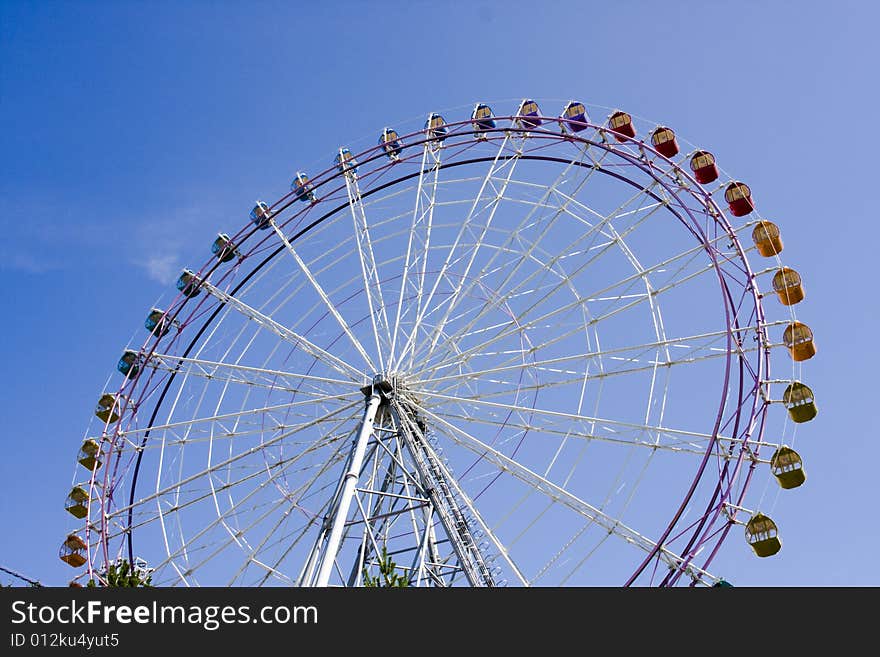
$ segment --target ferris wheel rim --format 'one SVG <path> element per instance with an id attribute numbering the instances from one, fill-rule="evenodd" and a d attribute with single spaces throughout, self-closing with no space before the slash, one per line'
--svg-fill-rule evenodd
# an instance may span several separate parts
<path id="1" fill-rule="evenodd" d="M 304 228 L 300 229 L 295 235 L 290 238 L 293 240 L 299 239 L 321 222 L 331 217 L 347 208 L 349 204 L 341 203 L 338 207 L 330 211 L 317 219 Z M 196 344 L 203 333 L 219 314 L 225 305 L 224 303 L 220 303 L 208 319 L 204 322 L 183 353 L 184 358 Z M 279 246 L 272 253 L 268 255 L 248 273 L 245 279 L 239 282 L 232 294 L 233 294 L 266 264 L 278 255 L 285 247 Z M 419 173 L 414 173 L 388 181 L 375 189 L 371 189 L 364 194 L 365 197 L 386 188 L 401 184 L 405 180 L 413 178 L 421 174 Z M 476 158 L 471 161 L 461 161 L 448 163 L 444 163 L 441 168 L 447 168 L 455 166 L 461 166 L 480 162 L 484 162 L 491 158 Z M 156 404 L 153 415 L 148 423 L 148 426 L 153 424 L 155 416 L 163 402 L 165 392 L 173 379 L 173 375 L 166 384 L 166 387 Z M 561 158 L 543 158 L 531 156 L 521 156 L 525 159 L 541 159 L 558 162 L 567 163 L 568 161 Z M 603 173 L 607 173 L 636 186 L 636 184 L 622 176 L 609 171 L 603 171 Z M 205 280 L 220 264 L 212 260 L 213 265 L 203 277 Z M 716 424 L 720 423 L 724 405 L 724 395 L 722 395 L 722 404 Z M 137 475 L 135 475 L 135 480 L 132 484 L 132 497 L 136 486 Z M 423 130 L 412 134 L 414 135 L 424 135 L 427 131 Z M 462 121 L 457 125 L 469 125 L 470 121 Z M 330 179 L 345 175 L 340 172 L 331 177 Z M 364 152 L 369 153 L 377 150 L 376 146 Z M 567 141 L 572 141 L 571 136 L 560 137 Z M 539 131 L 531 130 L 521 130 L 521 132 L 528 132 L 533 133 Z M 728 362 L 733 357 L 729 351 L 727 356 Z M 148 440 L 149 432 L 149 428 L 144 438 L 144 441 Z M 316 187 L 329 181 L 316 182 Z M 255 233 L 257 229 L 252 229 L 248 235 L 249 236 Z M 376 153 L 374 159 L 382 156 L 382 153 Z M 743 258 L 744 263 L 748 268 L 748 260 Z M 138 464 L 134 467 L 139 468 L 140 458 L 140 453 L 138 459 Z M 732 330 L 730 327 L 730 322 L 728 320 L 728 330 Z M 500 129 L 499 127 L 499 131 L 506 130 L 510 130 L 510 128 Z M 278 204 L 278 202 L 271 207 L 275 208 Z M 503 121 L 504 117 L 496 117 Z M 725 311 L 729 313 L 725 303 Z M 431 141 L 431 137 L 424 141 Z M 552 136 L 560 138 L 557 134 Z M 280 211 L 288 206 L 283 206 Z M 735 231 L 730 231 L 735 236 Z M 546 121 L 549 117 L 543 117 Z M 290 198 L 289 194 L 284 198 Z M 243 230 L 239 234 L 247 231 Z M 134 377 L 135 382 L 138 377 Z M 701 467 L 701 472 L 705 465 Z M 129 546 L 131 540 L 129 537 Z M 715 265 L 716 271 L 718 266 Z M 148 339 L 147 344 L 151 341 Z M 158 339 L 154 342 L 158 343 Z"/>

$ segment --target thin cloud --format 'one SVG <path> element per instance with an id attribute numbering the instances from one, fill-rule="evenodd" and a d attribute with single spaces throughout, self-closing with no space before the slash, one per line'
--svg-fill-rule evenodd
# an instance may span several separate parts
<path id="1" fill-rule="evenodd" d="M 0 252 L 0 269 L 7 271 L 11 271 L 30 274 L 42 274 L 60 269 L 62 263 L 56 261 L 50 260 L 45 256 L 37 256 L 24 252 L 6 253 Z"/>
<path id="2" fill-rule="evenodd" d="M 157 282 L 168 285 L 172 284 L 176 279 L 181 269 L 178 258 L 176 254 L 162 254 L 149 257 L 144 263 L 136 263 L 145 269 L 149 278 Z"/>
<path id="3" fill-rule="evenodd" d="M 177 209 L 174 216 L 142 221 L 138 222 L 134 231 L 137 244 L 144 245 L 140 253 L 135 253 L 132 258 L 132 264 L 142 269 L 150 279 L 165 285 L 173 284 L 185 266 L 193 266 L 194 258 L 201 262 L 207 254 L 212 238 L 204 228 L 211 223 L 206 217 L 206 210 L 199 208 Z"/>

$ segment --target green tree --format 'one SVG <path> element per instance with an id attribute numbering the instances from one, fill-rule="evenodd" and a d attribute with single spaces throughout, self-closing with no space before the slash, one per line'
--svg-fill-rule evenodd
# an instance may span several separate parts
<path id="1" fill-rule="evenodd" d="M 386 547 L 383 545 L 381 555 L 379 558 L 379 574 L 374 576 L 370 575 L 366 568 L 363 570 L 364 587 L 410 587 L 410 581 L 408 575 L 404 575 L 397 572 L 397 565 L 392 558 L 388 555 Z"/>
<path id="2" fill-rule="evenodd" d="M 121 559 L 109 566 L 101 578 L 106 583 L 99 583 L 94 578 L 90 579 L 87 585 L 89 587 L 95 587 L 99 586 L 108 587 L 152 587 L 152 575 L 149 569 L 136 565 L 132 566 L 126 559 Z"/>

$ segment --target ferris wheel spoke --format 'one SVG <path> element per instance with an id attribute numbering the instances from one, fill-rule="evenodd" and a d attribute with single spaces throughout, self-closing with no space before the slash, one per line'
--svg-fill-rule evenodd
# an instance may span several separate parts
<path id="1" fill-rule="evenodd" d="M 281 508 L 286 507 L 290 510 L 290 500 L 284 495 L 272 505 L 261 515 L 256 517 L 250 525 L 242 529 L 231 528 L 226 524 L 230 513 L 251 512 L 252 508 L 244 508 L 244 504 L 252 497 L 273 483 L 278 474 L 262 482 L 253 490 L 224 515 L 219 515 L 197 534 L 190 538 L 187 545 L 200 540 L 210 532 L 222 527 L 227 536 L 219 545 L 200 562 L 187 565 L 186 575 L 194 574 L 197 570 L 219 555 L 234 543 L 242 547 L 243 538 L 247 532 L 257 526 L 262 521 L 278 512 Z M 176 559 L 183 557 L 189 562 L 188 552 L 185 544 L 175 551 L 167 548 L 168 556 L 165 563 L 174 563 Z M 252 559 L 247 559 L 244 564 L 259 563 Z M 243 566 L 236 575 L 233 580 L 243 571 Z M 292 583 L 288 577 L 284 580 Z"/>
<path id="2" fill-rule="evenodd" d="M 499 147 L 497 152 L 483 179 L 479 190 L 475 196 L 467 215 L 461 222 L 458 232 L 435 279 L 421 312 L 417 315 L 408 339 L 401 353 L 398 363 L 411 348 L 411 343 L 418 336 L 419 326 L 423 320 L 425 312 L 432 307 L 432 302 L 441 282 L 448 279 L 448 274 L 453 264 L 453 259 L 474 218 L 488 210 L 488 219 L 478 240 L 481 241 L 489 227 L 519 161 L 518 157 L 502 157 L 509 138 L 505 136 Z M 499 192 L 494 183 L 497 176 L 502 175 L 506 168 L 506 177 L 500 181 L 501 191 Z M 471 249 L 471 257 L 467 266 L 468 270 L 479 249 L 478 245 Z M 485 203 L 481 203 L 488 189 L 492 189 Z M 462 253 L 454 260 L 457 262 L 466 255 Z"/>
<path id="3" fill-rule="evenodd" d="M 354 225 L 354 232 L 364 285 L 363 286 L 373 330 L 380 366 L 384 369 L 384 354 L 389 348 L 393 351 L 393 347 L 389 346 L 388 341 L 393 339 L 389 322 L 371 236 L 371 227 L 367 219 L 366 211 L 356 175 L 352 173 L 344 176 L 351 214 Z"/>
<path id="4" fill-rule="evenodd" d="M 192 376 L 201 377 L 217 382 L 227 381 L 240 384 L 270 389 L 281 392 L 292 392 L 315 397 L 324 397 L 329 394 L 328 389 L 320 386 L 331 386 L 334 391 L 350 390 L 352 395 L 357 391 L 352 382 L 311 375 L 262 368 L 231 363 L 157 353 L 152 353 L 149 363 L 153 367 L 188 377 Z M 302 383 L 308 383 L 312 390 L 303 387 Z"/>
<path id="5" fill-rule="evenodd" d="M 519 269 L 522 263 L 530 259 L 533 252 L 554 226 L 557 220 L 565 211 L 565 206 L 544 205 L 553 196 L 559 193 L 558 187 L 566 181 L 573 164 L 569 164 L 550 186 L 545 187 L 538 203 L 530 203 L 530 208 L 515 230 L 511 232 L 506 243 L 499 249 L 494 250 L 488 261 L 473 280 L 468 279 L 471 266 L 481 243 L 474 246 L 471 260 L 458 282 L 446 307 L 445 313 L 435 327 L 430 337 L 427 341 L 426 358 L 431 356 L 452 312 L 458 305 L 459 299 L 469 293 L 478 282 L 484 280 L 485 275 L 490 271 L 498 255 L 516 239 L 519 239 L 520 230 L 534 221 L 535 214 L 542 209 L 553 210 L 549 217 L 542 217 L 543 228 L 537 238 L 531 240 L 526 252 L 519 255 L 519 259 L 508 272 L 504 280 L 497 286 L 496 290 L 503 290 Z M 589 170 L 577 186 L 576 191 L 580 191 L 595 170 Z M 463 296 L 462 291 L 467 281 L 467 292 Z M 481 242 L 489 223 L 481 236 Z"/>
<path id="6" fill-rule="evenodd" d="M 133 506 L 146 504 L 164 495 L 168 495 L 188 484 L 228 468 L 232 465 L 246 458 L 261 454 L 265 449 L 282 441 L 302 430 L 317 426 L 330 417 L 358 408 L 361 404 L 361 399 L 341 408 L 330 411 L 322 416 L 303 424 L 292 430 L 283 432 L 271 438 L 263 440 L 260 444 L 248 448 L 227 458 L 212 464 L 206 468 L 182 478 L 174 483 L 161 488 L 147 496 L 141 498 L 132 505 L 120 507 L 116 513 L 126 512 Z M 328 434 L 325 438 L 314 442 L 312 446 L 304 448 L 300 455 L 305 455 L 330 443 L 337 441 L 344 436 Z M 350 422 L 354 415 L 342 417 L 341 423 Z"/>
<path id="7" fill-rule="evenodd" d="M 559 194 L 559 187 L 567 180 L 574 165 L 572 160 L 549 186 L 545 188 L 539 202 L 529 202 L 530 209 L 522 218 L 515 229 L 510 231 L 504 243 L 494 251 L 479 273 L 472 281 L 468 281 L 467 272 L 460 278 L 442 319 L 438 322 L 427 341 L 429 345 L 426 358 L 431 355 L 450 315 L 457 305 L 458 299 L 469 295 L 475 286 L 491 271 L 499 255 L 508 251 L 519 238 L 520 232 L 534 221 L 534 216 L 553 194 Z M 513 251 L 516 255 L 520 255 L 519 261 L 515 264 L 503 283 L 497 286 L 497 290 L 502 290 L 516 272 L 521 264 L 526 261 L 545 235 L 549 233 L 556 220 L 564 210 L 555 206 L 547 207 L 556 211 L 545 224 L 541 234 L 530 246 L 526 254 Z M 593 169 L 588 169 L 576 189 L 581 189 L 595 172 L 595 164 Z M 415 360 L 415 348 L 413 348 L 409 366 L 412 368 Z M 411 335 L 410 343 L 417 337 L 416 326 Z M 467 280 L 467 288 L 462 291 Z M 479 313 L 474 321 L 480 317 Z M 520 183 L 514 180 L 514 184 Z"/>
<path id="8" fill-rule="evenodd" d="M 501 307 L 519 293 L 523 292 L 528 284 L 537 276 L 542 274 L 553 273 L 552 267 L 562 258 L 563 254 L 557 254 L 547 263 L 538 260 L 539 267 L 530 275 L 519 281 L 517 285 L 502 294 L 496 290 L 497 298 L 485 302 L 472 319 L 463 327 L 446 339 L 446 345 L 453 343 L 459 338 L 467 335 L 477 323 L 487 313 Z M 552 298 L 565 287 L 571 284 L 572 278 L 588 268 L 602 255 L 606 253 L 617 241 L 613 239 L 601 246 L 600 250 L 582 263 L 570 273 L 556 273 L 558 279 L 554 286 L 545 291 L 541 299 L 521 313 L 513 322 L 513 327 L 525 315 L 532 311 L 541 302 Z M 571 249 L 578 247 L 587 240 L 592 239 L 586 251 L 592 250 L 597 236 L 605 234 L 599 227 L 610 223 L 612 216 L 623 211 L 630 201 L 637 199 L 641 196 L 637 194 L 601 221 L 572 243 Z M 617 238 L 621 240 L 646 221 L 661 206 L 653 206 L 622 235 Z M 588 299 L 580 299 L 558 308 L 549 316 L 566 312 L 584 303 Z M 496 339 L 502 339 L 519 329 L 512 329 L 498 335 Z M 645 270 L 640 274 L 632 276 L 632 280 L 637 281 L 649 270 Z M 430 353 L 422 358 L 422 362 L 429 362 Z M 522 258 L 517 264 L 517 268 L 527 260 Z M 451 358 L 458 358 L 457 354 Z M 694 253 L 699 252 L 697 248 Z"/>
<path id="9" fill-rule="evenodd" d="M 308 533 L 314 526 L 320 515 L 326 511 L 330 504 L 329 499 L 325 502 L 325 506 L 312 515 L 301 529 L 298 536 L 288 544 L 286 548 L 271 567 L 256 560 L 256 556 L 267 544 L 283 521 L 295 507 L 289 505 L 290 499 L 304 495 L 310 488 L 336 464 L 343 460 L 342 450 L 346 446 L 341 442 L 334 453 L 326 460 L 325 464 L 310 480 L 306 482 L 294 493 L 285 497 L 279 502 L 279 506 L 288 504 L 283 517 L 276 526 L 272 528 L 251 552 L 236 575 L 236 578 L 241 574 L 250 562 L 256 563 L 259 567 L 266 569 L 266 573 L 263 578 L 264 583 L 273 572 L 281 577 L 291 585 L 295 585 L 293 579 L 282 575 L 278 570 L 281 563 Z"/>
<path id="10" fill-rule="evenodd" d="M 210 475 L 208 479 L 211 485 L 210 490 L 190 501 L 175 505 L 174 510 L 176 514 L 186 508 L 213 498 L 217 512 L 215 519 L 190 538 L 190 542 L 197 541 L 211 531 L 222 525 L 234 538 L 238 531 L 230 529 L 226 524 L 229 517 L 242 511 L 245 504 L 253 497 L 269 486 L 274 485 L 277 479 L 288 471 L 290 467 L 306 456 L 334 443 L 338 443 L 335 452 L 325 460 L 325 465 L 309 480 L 298 489 L 279 500 L 278 505 L 290 505 L 290 500 L 301 496 L 331 467 L 342 458 L 340 454 L 345 445 L 341 438 L 351 434 L 350 430 L 348 433 L 335 436 L 292 457 L 269 465 L 270 476 L 261 481 L 257 486 L 229 508 L 225 514 L 221 514 L 216 504 L 217 493 Z M 259 477 L 266 477 L 266 468 L 262 467 L 233 482 L 224 482 L 223 491 L 232 490 L 250 480 Z M 168 493 L 172 489 L 167 489 L 140 501 L 138 505 L 155 498 L 160 512 L 154 519 L 161 520 L 161 511 L 160 496 Z M 169 546 L 166 551 L 169 555 L 166 563 L 186 554 L 185 545 L 173 553 Z M 143 522 L 131 529 L 148 524 Z"/>
<path id="11" fill-rule="evenodd" d="M 142 452 L 148 452 L 169 447 L 180 446 L 194 446 L 206 443 L 213 445 L 229 444 L 235 441 L 261 439 L 269 432 L 294 432 L 304 427 L 306 422 L 311 424 L 314 414 L 299 414 L 303 421 L 299 423 L 274 421 L 270 424 L 265 422 L 261 423 L 238 424 L 232 430 L 222 426 L 209 425 L 203 428 L 193 425 L 183 434 L 177 432 L 169 431 L 170 436 L 164 436 L 162 445 L 152 442 L 148 442 L 144 445 L 140 445 L 132 441 L 128 441 L 129 446 Z M 330 417 L 317 421 L 321 424 L 332 422 Z"/>
<path id="12" fill-rule="evenodd" d="M 580 371 L 571 369 L 559 370 L 554 368 L 565 367 L 567 363 L 586 363 L 603 359 L 629 360 L 634 357 L 669 348 L 693 350 L 707 349 L 724 340 L 731 332 L 740 336 L 759 330 L 756 325 L 738 327 L 730 331 L 724 330 L 630 345 L 535 360 L 524 361 L 523 357 L 528 354 L 541 354 L 554 342 L 542 343 L 520 351 L 506 352 L 514 354 L 505 360 L 496 360 L 494 366 L 481 368 L 477 371 L 462 371 L 451 374 L 423 379 L 413 379 L 413 383 L 426 386 L 451 382 L 454 383 L 472 379 L 476 376 L 482 377 L 509 372 L 517 372 L 527 367 L 532 370 L 574 374 Z M 501 356 L 506 354 L 498 352 L 494 355 Z M 439 387 L 434 391 L 443 391 Z"/>
<path id="13" fill-rule="evenodd" d="M 709 264 L 681 278 L 674 278 L 688 267 L 698 256 L 700 251 L 695 248 L 679 254 L 668 260 L 644 269 L 616 282 L 597 292 L 577 298 L 565 304 L 559 304 L 550 311 L 526 322 L 521 321 L 524 317 L 536 304 L 522 313 L 513 321 L 500 326 L 500 330 L 490 338 L 464 351 L 458 353 L 417 373 L 422 379 L 443 367 L 447 367 L 486 349 L 495 343 L 520 332 L 551 324 L 558 317 L 587 304 L 603 298 L 598 296 L 625 284 L 636 285 L 647 272 L 661 269 L 686 256 L 692 256 L 674 274 L 672 282 L 655 289 L 650 293 L 635 293 L 626 298 L 635 299 L 590 319 L 590 325 L 594 327 L 603 321 L 643 304 L 648 300 L 694 279 L 701 275 L 714 270 L 714 264 Z M 617 295 L 604 299 L 613 303 L 621 301 L 624 297 Z M 447 345 L 454 344 L 456 340 L 467 336 L 450 336 L 447 340 Z M 557 337 L 556 341 L 569 337 L 570 333 L 566 333 Z M 544 301 L 553 294 L 554 290 L 544 296 Z M 582 327 L 572 330 L 582 331 Z"/>
<path id="14" fill-rule="evenodd" d="M 659 354 L 649 361 L 633 357 L 627 358 L 617 357 L 611 360 L 618 368 L 609 367 L 607 362 L 602 370 L 592 374 L 575 370 L 566 370 L 530 368 L 549 376 L 546 380 L 530 385 L 523 385 L 515 380 L 508 380 L 485 377 L 480 380 L 493 384 L 493 392 L 485 396 L 496 397 L 506 395 L 513 391 L 520 393 L 562 387 L 581 382 L 652 371 L 660 367 L 670 368 L 677 365 L 686 365 L 721 358 L 727 358 L 732 351 L 727 348 L 703 346 L 697 348 L 687 356 L 683 354 L 674 358 L 661 359 Z M 741 355 L 762 350 L 762 346 L 737 348 L 736 352 Z M 438 390 L 438 392 L 455 388 L 455 383 Z M 462 376 L 459 380 L 463 381 L 475 375 L 471 374 Z M 693 355 L 702 351 L 712 352 L 701 355 Z M 523 356 L 531 350 L 523 350 Z M 551 377 L 567 377 L 569 378 L 548 378 Z M 624 365 L 634 365 L 629 368 Z M 479 354 L 492 356 L 493 354 Z"/>
<path id="15" fill-rule="evenodd" d="M 270 222 L 274 230 L 284 244 L 287 250 L 294 259 L 303 273 L 311 284 L 314 290 L 324 303 L 327 309 L 336 320 L 343 331 L 348 337 L 351 343 L 361 356 L 369 369 L 376 372 L 376 366 L 341 314 L 315 277 L 311 270 L 298 253 L 275 222 L 271 220 Z"/>
<path id="16" fill-rule="evenodd" d="M 421 261 L 416 294 L 417 304 L 415 309 L 416 317 L 420 314 L 425 281 L 425 275 L 430 246 L 434 211 L 441 167 L 440 149 L 433 148 L 432 142 L 425 142 L 418 180 L 415 192 L 415 203 L 412 212 L 403 264 L 395 321 L 391 334 L 391 368 L 395 364 L 397 341 L 400 329 L 404 298 L 408 283 L 411 268 Z M 428 194 L 424 190 L 426 172 L 433 174 Z M 422 236 L 422 244 L 414 249 L 414 241 L 418 236 Z"/>
<path id="17" fill-rule="evenodd" d="M 522 434 L 531 433 L 551 439 L 566 441 L 573 439 L 587 443 L 597 441 L 628 447 L 644 448 L 649 451 L 664 450 L 671 452 L 690 454 L 700 458 L 705 455 L 711 435 L 698 438 L 687 432 L 675 432 L 667 428 L 648 426 L 638 429 L 614 429 L 608 426 L 593 427 L 599 422 L 585 420 L 582 428 L 576 423 L 558 421 L 540 416 L 527 421 L 519 416 L 503 421 L 469 415 L 463 412 L 457 413 L 441 408 L 432 408 L 432 413 L 452 423 L 458 422 L 464 424 L 482 425 L 496 429 L 503 428 L 516 430 Z M 711 455 L 727 460 L 731 455 L 720 449 Z M 726 443 L 743 444 L 747 442 L 742 439 L 718 438 Z M 769 459 L 758 459 L 758 462 L 765 462 L 769 463 Z M 763 447 L 771 443 L 760 443 Z M 747 444 L 754 445 L 751 439 Z"/>
<path id="18" fill-rule="evenodd" d="M 243 408 L 239 411 L 234 411 L 204 416 L 195 416 L 189 419 L 161 424 L 154 424 L 149 426 L 120 429 L 114 432 L 114 436 L 125 439 L 129 439 L 141 436 L 148 433 L 155 433 L 168 430 L 183 429 L 194 425 L 220 423 L 230 420 L 236 420 L 250 416 L 269 415 L 276 412 L 289 411 L 301 408 L 312 408 L 317 404 L 350 400 L 354 393 L 344 393 L 336 395 L 330 395 L 292 402 L 260 407 Z M 151 445 L 145 445 L 143 449 L 149 449 Z"/>
<path id="19" fill-rule="evenodd" d="M 261 327 L 267 329 L 280 338 L 301 349 L 308 354 L 344 376 L 349 377 L 353 381 L 359 381 L 362 377 L 360 371 L 356 368 L 316 345 L 303 336 L 280 324 L 247 304 L 236 297 L 223 291 L 207 282 L 203 282 L 202 286 L 209 293 L 223 303 L 239 312 L 246 318 Z"/>
<path id="20" fill-rule="evenodd" d="M 522 418 L 529 417 L 533 423 L 538 417 L 546 417 L 546 424 L 527 425 L 526 428 L 534 427 L 537 431 L 544 431 L 544 427 L 558 425 L 584 428 L 578 435 L 584 437 L 621 442 L 619 434 L 623 432 L 637 432 L 650 435 L 652 440 L 646 446 L 655 447 L 663 447 L 662 437 L 667 437 L 667 445 L 701 446 L 705 452 L 706 443 L 716 438 L 710 434 L 678 428 L 634 422 L 627 422 L 608 418 L 587 416 L 569 412 L 556 411 L 533 406 L 524 406 L 516 404 L 493 401 L 476 396 L 466 397 L 435 393 L 419 388 L 418 395 L 423 398 L 439 400 L 431 404 L 423 403 L 418 406 L 425 412 L 430 412 L 439 417 L 450 412 L 436 405 L 440 403 L 458 405 L 462 407 L 478 406 L 499 412 L 516 413 L 522 423 Z M 736 444 L 744 444 L 746 440 L 718 434 L 717 439 Z M 602 427 L 608 434 L 594 434 L 595 427 Z M 469 422 L 478 422 L 483 421 L 472 417 Z M 467 412 L 462 412 L 463 417 L 468 417 Z"/>
<path id="21" fill-rule="evenodd" d="M 548 498 L 559 503 L 625 541 L 649 553 L 656 550 L 659 557 L 669 565 L 677 569 L 683 567 L 683 559 L 667 548 L 658 546 L 654 542 L 561 487 L 532 471 L 517 461 L 501 453 L 460 428 L 444 420 L 427 409 L 426 414 L 437 422 L 437 426 L 443 426 L 445 435 L 458 445 L 472 452 L 482 460 L 493 465 L 503 472 L 512 476 Z M 685 567 L 690 574 L 701 572 L 695 566 L 689 564 Z"/>
<path id="22" fill-rule="evenodd" d="M 181 487 L 202 479 L 209 479 L 215 473 L 228 467 L 229 463 L 224 463 L 207 469 L 203 472 L 154 492 L 139 499 L 131 505 L 120 507 L 107 515 L 107 519 L 111 522 L 118 518 L 123 519 L 119 524 L 119 536 L 123 536 L 136 529 L 144 527 L 158 519 L 158 515 L 150 515 L 130 525 L 124 522 L 130 509 L 146 507 L 148 503 L 159 505 L 161 499 L 172 494 Z M 224 489 L 233 489 L 259 477 L 265 477 L 267 470 L 271 475 L 260 483 L 246 498 L 239 501 L 236 505 L 241 505 L 262 489 L 272 484 L 292 466 L 308 455 L 340 440 L 344 435 L 331 436 L 324 444 L 314 446 L 288 459 L 284 459 L 256 469 L 235 480 L 223 482 Z M 201 493 L 177 506 L 175 512 L 182 511 L 216 497 L 217 491 L 208 485 Z M 218 516 L 213 522 L 191 538 L 197 539 L 223 520 Z"/>

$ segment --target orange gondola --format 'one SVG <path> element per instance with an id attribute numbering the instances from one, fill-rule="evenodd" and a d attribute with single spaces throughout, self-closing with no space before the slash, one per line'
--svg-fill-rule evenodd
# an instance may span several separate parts
<path id="1" fill-rule="evenodd" d="M 86 559 L 85 552 L 87 548 L 86 544 L 80 537 L 75 534 L 69 534 L 63 543 L 59 551 L 59 558 L 73 567 L 80 567 L 86 563 Z"/>
<path id="2" fill-rule="evenodd" d="M 797 362 L 808 360 L 814 356 L 817 352 L 813 334 L 810 328 L 806 324 L 796 321 L 792 321 L 786 328 L 783 334 L 783 341 L 788 349 L 793 360 Z"/>
<path id="3" fill-rule="evenodd" d="M 772 280 L 772 286 L 778 297 L 781 304 L 788 306 L 796 304 L 805 299 L 805 293 L 800 275 L 793 269 L 786 267 L 782 267 L 777 271 Z"/>
<path id="4" fill-rule="evenodd" d="M 752 232 L 752 239 L 760 255 L 766 257 L 770 257 L 781 253 L 783 249 L 783 244 L 778 226 L 770 221 L 763 220 L 758 222 Z"/>

